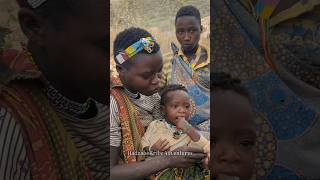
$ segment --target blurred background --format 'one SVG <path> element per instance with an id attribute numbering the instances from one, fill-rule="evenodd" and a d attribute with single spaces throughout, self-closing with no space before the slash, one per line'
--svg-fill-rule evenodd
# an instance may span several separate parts
<path id="1" fill-rule="evenodd" d="M 18 6 L 15 0 L 0 0 L 0 49 L 3 48 L 20 48 L 20 43 L 26 41 L 26 39 L 22 33 L 20 29 L 17 17 L 18 7 Z"/>
<path id="2" fill-rule="evenodd" d="M 203 32 L 201 36 L 200 44 L 201 44 L 207 47 L 210 52 L 210 39 L 209 35 L 210 29 L 210 4 L 209 0 L 147 0 L 110 0 L 110 63 L 111 73 L 115 72 L 113 56 L 113 42 L 117 33 L 132 26 L 144 28 L 153 34 L 160 44 L 162 52 L 164 56 L 171 56 L 170 43 L 173 42 L 178 45 L 175 35 L 175 26 L 174 22 L 176 13 L 180 7 L 187 5 L 193 5 L 199 9 L 202 19 L 202 24 L 204 28 Z M 22 43 L 26 42 L 26 38 L 22 33 L 20 29 L 17 16 L 18 6 L 15 0 L 0 0 L 0 49 L 5 48 L 13 48 L 20 49 Z"/>
<path id="3" fill-rule="evenodd" d="M 201 36 L 200 44 L 208 47 L 208 52 L 210 49 L 210 39 L 209 35 L 210 29 L 210 1 L 208 0 L 136 0 L 111 0 L 110 5 L 110 67 L 112 75 L 115 75 L 115 67 L 113 56 L 113 43 L 116 36 L 119 32 L 123 30 L 132 26 L 139 27 L 143 28 L 150 32 L 157 40 L 161 46 L 161 50 L 164 56 L 170 56 L 171 51 L 170 48 L 170 43 L 173 42 L 178 45 L 175 35 L 175 16 L 180 7 L 187 5 L 192 5 L 198 8 L 201 14 L 202 20 L 202 24 L 204 28 L 203 32 Z"/>

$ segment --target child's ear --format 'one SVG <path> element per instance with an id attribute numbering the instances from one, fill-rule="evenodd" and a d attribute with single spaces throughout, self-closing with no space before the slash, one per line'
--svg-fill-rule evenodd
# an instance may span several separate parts
<path id="1" fill-rule="evenodd" d="M 200 25 L 200 30 L 201 34 L 203 31 L 203 27 L 204 26 Z"/>

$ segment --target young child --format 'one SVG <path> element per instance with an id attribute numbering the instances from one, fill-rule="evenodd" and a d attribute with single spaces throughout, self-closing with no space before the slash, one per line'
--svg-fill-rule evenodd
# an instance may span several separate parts
<path id="1" fill-rule="evenodd" d="M 191 165 L 194 159 L 202 159 L 204 154 L 187 147 L 179 148 L 183 151 L 191 151 L 194 153 L 190 156 L 182 157 L 183 156 L 158 157 L 149 161 L 142 161 L 143 157 L 132 153 L 142 151 L 141 144 L 141 139 L 148 125 L 155 119 L 160 119 L 160 97 L 158 93 L 162 67 L 163 66 L 160 46 L 150 33 L 143 29 L 131 27 L 119 33 L 114 42 L 114 57 L 116 64 L 117 71 L 119 75 L 120 82 L 114 82 L 111 89 L 110 102 L 110 163 L 111 179 L 144 179 L 157 172 L 170 167 L 185 167 Z"/>
<path id="2" fill-rule="evenodd" d="M 213 127 L 212 140 L 214 145 L 213 149 L 211 169 L 215 178 L 219 180 L 234 180 L 238 179 L 243 180 L 248 180 L 252 177 L 255 160 L 255 152 L 256 136 L 254 124 L 254 116 L 253 109 L 250 102 L 250 97 L 248 92 L 245 87 L 241 84 L 240 80 L 232 79 L 229 75 L 222 73 L 211 73 L 211 81 L 213 93 L 214 104 L 212 108 L 213 122 Z"/>
<path id="3" fill-rule="evenodd" d="M 188 120 L 190 120 L 190 106 L 190 97 L 186 88 L 181 85 L 173 84 L 165 87 L 161 92 L 161 96 L 160 107 L 162 112 L 165 119 L 157 120 L 150 123 L 147 130 L 142 139 L 142 148 L 146 151 L 167 151 L 165 150 L 173 151 L 179 147 L 187 145 L 193 147 L 197 147 L 203 149 L 207 156 L 204 163 L 206 167 L 209 157 L 209 152 L 210 142 L 196 130 L 193 126 L 189 124 Z M 166 139 L 168 143 L 159 144 L 155 143 L 162 139 Z"/>
<path id="4" fill-rule="evenodd" d="M 185 86 L 191 98 L 193 111 L 195 111 L 190 118 L 190 123 L 199 127 L 203 131 L 209 132 L 210 106 L 210 59 L 208 49 L 199 44 L 201 33 L 203 28 L 201 24 L 201 16 L 199 11 L 196 7 L 187 5 L 180 8 L 176 14 L 175 23 L 176 37 L 181 48 L 177 48 L 172 42 L 171 46 L 173 53 L 171 57 L 165 59 L 164 63 L 162 80 L 161 81 L 161 86 L 165 86 L 171 84 L 180 84 Z"/>

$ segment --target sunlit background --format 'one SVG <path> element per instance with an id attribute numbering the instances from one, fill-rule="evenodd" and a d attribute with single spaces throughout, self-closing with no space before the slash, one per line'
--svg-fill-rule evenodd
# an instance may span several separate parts
<path id="1" fill-rule="evenodd" d="M 126 28 L 134 26 L 143 28 L 150 32 L 157 40 L 160 44 L 162 53 L 165 57 L 170 56 L 171 51 L 170 48 L 170 43 L 173 42 L 178 45 L 175 35 L 175 23 L 174 25 L 175 16 L 179 8 L 185 5 L 192 5 L 198 8 L 201 14 L 202 19 L 202 23 L 204 30 L 201 36 L 200 44 L 209 47 L 210 46 L 209 37 L 210 27 L 209 29 L 210 21 L 210 4 L 209 0 L 137 0 L 111 0 L 110 21 L 110 36 L 110 68 L 113 74 L 115 72 L 113 54 L 113 42 L 117 34 L 118 33 Z"/>

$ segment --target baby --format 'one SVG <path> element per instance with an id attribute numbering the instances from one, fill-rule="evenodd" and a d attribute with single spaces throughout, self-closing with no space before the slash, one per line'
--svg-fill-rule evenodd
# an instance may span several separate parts
<path id="1" fill-rule="evenodd" d="M 161 97 L 160 106 L 165 119 L 157 120 L 151 122 L 146 131 L 142 139 L 142 148 L 146 151 L 173 151 L 177 148 L 186 145 L 203 149 L 207 155 L 204 161 L 204 165 L 207 166 L 209 158 L 210 152 L 210 142 L 202 135 L 191 125 L 188 123 L 191 113 L 191 109 L 190 98 L 185 87 L 181 85 L 168 85 L 160 93 Z"/>
<path id="2" fill-rule="evenodd" d="M 213 172 L 214 178 L 212 179 L 221 180 L 248 180 L 252 178 L 254 170 L 256 147 L 256 135 L 254 121 L 254 112 L 252 107 L 248 90 L 241 84 L 240 80 L 234 79 L 229 75 L 224 73 L 211 73 L 212 97 L 214 100 L 214 105 L 211 112 L 213 116 L 213 132 L 211 135 L 211 139 L 214 145 L 213 149 L 212 162 L 210 166 L 211 172 Z"/>

